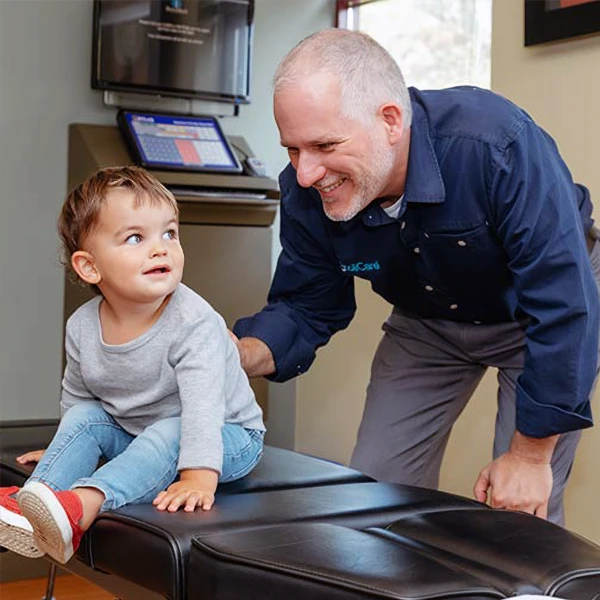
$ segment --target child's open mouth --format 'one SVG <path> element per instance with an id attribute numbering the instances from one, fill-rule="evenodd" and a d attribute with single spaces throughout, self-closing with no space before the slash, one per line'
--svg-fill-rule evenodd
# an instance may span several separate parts
<path id="1" fill-rule="evenodd" d="M 166 266 L 159 266 L 145 272 L 146 275 L 158 275 L 165 274 L 170 272 L 170 268 Z"/>

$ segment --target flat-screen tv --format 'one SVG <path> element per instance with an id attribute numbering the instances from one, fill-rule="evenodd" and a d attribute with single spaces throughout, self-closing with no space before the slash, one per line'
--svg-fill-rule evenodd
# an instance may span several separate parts
<path id="1" fill-rule="evenodd" d="M 94 0 L 92 71 L 92 88 L 96 89 L 239 103 L 248 103 L 250 94 L 250 77 L 254 0 Z"/>

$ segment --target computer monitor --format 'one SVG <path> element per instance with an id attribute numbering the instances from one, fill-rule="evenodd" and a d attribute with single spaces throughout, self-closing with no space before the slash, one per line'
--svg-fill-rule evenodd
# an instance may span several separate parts
<path id="1" fill-rule="evenodd" d="M 226 138 L 216 118 L 209 116 L 180 116 L 155 113 L 121 110 L 117 116 L 117 120 L 133 158 L 136 163 L 150 170 L 175 170 L 199 172 L 230 173 L 241 173 L 242 167 Z"/>

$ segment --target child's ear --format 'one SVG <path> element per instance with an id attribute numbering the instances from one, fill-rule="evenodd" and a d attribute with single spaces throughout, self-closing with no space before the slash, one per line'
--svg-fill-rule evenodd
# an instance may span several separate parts
<path id="1" fill-rule="evenodd" d="M 85 251 L 76 251 L 71 258 L 71 264 L 73 269 L 81 280 L 91 285 L 97 285 L 101 280 L 101 276 L 97 269 L 93 256 L 89 253 Z"/>

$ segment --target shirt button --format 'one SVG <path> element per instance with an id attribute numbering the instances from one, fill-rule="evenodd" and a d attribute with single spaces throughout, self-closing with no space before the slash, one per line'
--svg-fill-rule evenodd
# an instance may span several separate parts
<path id="1" fill-rule="evenodd" d="M 452 304 L 448 307 L 452 310 L 456 310 L 458 307 L 458 305 L 456 304 Z"/>
<path id="2" fill-rule="evenodd" d="M 415 254 L 419 254 L 420 253 L 420 249 L 419 247 L 415 247 L 413 250 L 413 251 Z"/>
<path id="3" fill-rule="evenodd" d="M 402 221 L 401 225 L 401 229 L 404 229 L 406 226 L 406 222 L 404 221 Z"/>
<path id="4" fill-rule="evenodd" d="M 467 245 L 465 241 L 463 240 L 459 240 L 457 243 L 459 246 L 464 247 Z"/>
<path id="5" fill-rule="evenodd" d="M 434 288 L 432 286 L 428 285 L 426 285 L 425 288 L 425 290 L 430 292 L 433 291 Z"/>

